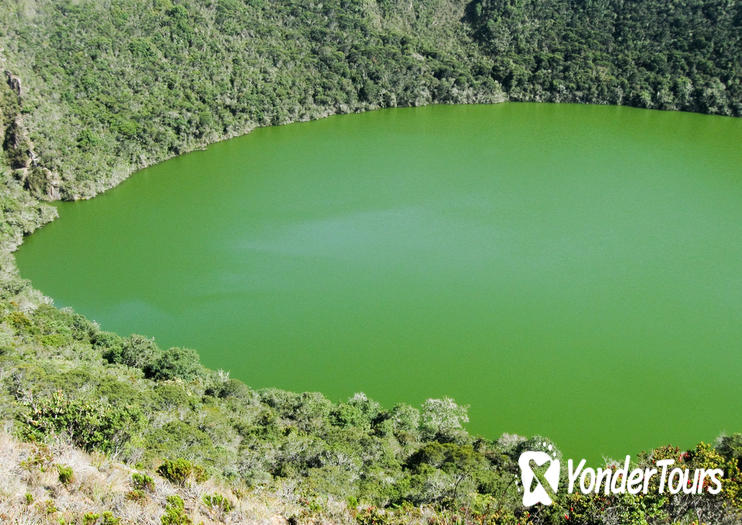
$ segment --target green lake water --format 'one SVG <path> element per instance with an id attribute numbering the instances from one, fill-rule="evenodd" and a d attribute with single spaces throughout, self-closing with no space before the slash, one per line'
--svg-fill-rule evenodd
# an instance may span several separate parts
<path id="1" fill-rule="evenodd" d="M 112 191 L 90 201 L 59 205 L 61 218 L 28 238 L 16 256 L 23 276 L 62 306 L 71 306 L 113 332 L 154 335 L 161 345 L 197 348 L 206 366 L 225 369 L 252 386 L 318 391 L 337 401 L 361 390 L 388 406 L 448 395 L 471 407 L 469 430 L 496 439 L 502 432 L 549 435 L 571 457 L 621 456 L 666 443 L 688 446 L 742 428 L 742 120 L 701 115 L 581 105 L 504 104 L 491 106 L 443 106 L 379 111 L 264 129 L 143 170 Z"/>

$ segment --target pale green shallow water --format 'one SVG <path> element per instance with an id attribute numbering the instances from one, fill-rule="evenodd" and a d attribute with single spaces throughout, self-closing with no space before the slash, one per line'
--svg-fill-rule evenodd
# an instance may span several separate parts
<path id="1" fill-rule="evenodd" d="M 507 104 L 388 110 L 265 129 L 144 170 L 118 188 L 91 201 L 60 205 L 61 219 L 30 237 L 17 255 L 22 274 L 61 305 L 70 305 L 112 331 L 154 335 L 162 346 L 180 345 L 197 348 L 207 366 L 225 369 L 254 387 L 274 386 L 297 391 L 316 390 L 338 400 L 360 390 L 388 405 L 447 395 L 472 406 L 470 430 L 495 438 L 503 432 L 548 435 L 571 457 L 620 456 L 669 442 L 684 446 L 742 428 L 742 120 L 624 108 L 568 105 Z"/>

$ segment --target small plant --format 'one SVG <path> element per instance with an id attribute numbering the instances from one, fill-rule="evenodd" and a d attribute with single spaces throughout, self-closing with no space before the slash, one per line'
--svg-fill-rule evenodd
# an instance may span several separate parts
<path id="1" fill-rule="evenodd" d="M 116 518 L 113 514 L 113 513 L 109 511 L 105 511 L 102 515 L 102 524 L 100 525 L 119 525 L 121 520 L 120 518 Z"/>
<path id="2" fill-rule="evenodd" d="M 30 493 L 26 493 L 25 496 L 25 501 L 27 505 L 31 505 L 33 503 L 34 499 L 33 495 Z"/>
<path id="3" fill-rule="evenodd" d="M 192 521 L 185 512 L 183 499 L 176 495 L 168 497 L 164 515 L 161 518 L 162 525 L 192 525 Z"/>
<path id="4" fill-rule="evenodd" d="M 129 500 L 132 501 L 142 501 L 145 497 L 145 493 L 143 490 L 139 489 L 133 489 L 127 493 L 125 497 Z"/>
<path id="5" fill-rule="evenodd" d="M 73 476 L 73 471 L 71 467 L 64 465 L 57 465 L 58 474 L 58 478 L 61 483 L 65 485 L 69 484 L 72 480 Z"/>
<path id="6" fill-rule="evenodd" d="M 158 467 L 157 472 L 161 476 L 171 482 L 183 485 L 191 473 L 193 467 L 191 462 L 181 458 L 174 460 L 165 459 L 163 463 Z"/>
<path id="7" fill-rule="evenodd" d="M 205 482 L 209 479 L 209 475 L 206 470 L 202 467 L 194 464 L 192 473 L 194 478 L 196 482 L 201 483 Z"/>
<path id="8" fill-rule="evenodd" d="M 83 525 L 95 525 L 95 524 L 100 516 L 98 514 L 91 512 L 89 512 L 83 515 Z"/>
<path id="9" fill-rule="evenodd" d="M 33 324 L 29 318 L 23 313 L 19 311 L 14 311 L 7 315 L 3 320 L 6 321 L 14 327 L 19 333 L 24 332 L 30 332 Z"/>
<path id="10" fill-rule="evenodd" d="M 57 512 L 58 510 L 55 506 L 53 501 L 49 499 L 50 500 L 46 500 L 43 504 L 43 511 L 47 514 L 53 514 Z"/>
<path id="11" fill-rule="evenodd" d="M 174 460 L 166 459 L 157 469 L 158 474 L 169 481 L 180 485 L 184 485 L 191 474 L 197 482 L 202 482 L 209 478 L 206 472 L 202 467 L 193 464 L 189 461 L 181 458 Z"/>
<path id="12" fill-rule="evenodd" d="M 234 505 L 226 498 L 220 494 L 216 493 L 211 495 L 204 495 L 203 498 L 204 504 L 210 509 L 217 510 L 226 513 L 230 512 L 234 509 Z"/>
<path id="13" fill-rule="evenodd" d="M 146 474 L 138 473 L 132 473 L 132 483 L 135 489 L 142 490 L 154 490 L 154 483 L 153 478 Z"/>

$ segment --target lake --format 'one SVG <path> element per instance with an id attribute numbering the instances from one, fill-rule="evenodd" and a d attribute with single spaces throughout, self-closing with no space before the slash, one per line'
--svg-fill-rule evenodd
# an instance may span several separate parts
<path id="1" fill-rule="evenodd" d="M 470 407 L 470 431 L 495 439 L 503 432 L 548 435 L 571 458 L 621 457 L 667 443 L 687 446 L 742 427 L 742 119 L 598 106 L 511 103 L 487 106 L 440 106 L 379 111 L 264 129 L 143 170 L 115 189 L 90 201 L 59 204 L 61 218 L 28 238 L 16 256 L 22 275 L 61 306 L 69 306 L 100 323 L 104 330 L 155 336 L 160 345 L 196 348 L 207 367 L 224 369 L 252 386 L 318 391 L 337 401 L 361 390 L 389 407 L 398 402 L 418 404 L 428 397 L 450 396 Z"/>

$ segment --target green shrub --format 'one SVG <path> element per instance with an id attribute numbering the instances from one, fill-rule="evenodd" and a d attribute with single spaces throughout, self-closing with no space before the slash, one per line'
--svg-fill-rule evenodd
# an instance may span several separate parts
<path id="1" fill-rule="evenodd" d="M 442 399 L 429 399 L 425 401 L 422 407 L 420 421 L 420 428 L 424 436 L 430 439 L 435 439 L 441 441 L 451 441 L 455 440 L 462 435 L 463 424 L 468 422 L 468 407 L 458 405 L 452 398 L 446 398 Z"/>
<path id="2" fill-rule="evenodd" d="M 89 342 L 98 329 L 96 325 L 81 315 L 74 312 L 69 309 L 57 309 L 51 305 L 43 304 L 35 309 L 31 317 L 32 322 L 38 332 L 44 335 L 48 340 L 52 335 L 68 344 L 75 341 L 84 341 Z"/>
<path id="3" fill-rule="evenodd" d="M 350 428 L 355 427 L 367 429 L 370 427 L 370 422 L 367 417 L 360 408 L 346 403 L 340 403 L 331 413 L 330 421 L 333 425 L 345 428 Z"/>
<path id="4" fill-rule="evenodd" d="M 140 489 L 134 489 L 126 493 L 126 499 L 133 501 L 140 501 L 144 500 L 146 496 L 144 491 Z"/>
<path id="5" fill-rule="evenodd" d="M 41 336 L 39 340 L 42 345 L 50 347 L 59 348 L 63 347 L 71 343 L 71 339 L 65 335 L 56 333 Z"/>
<path id="6" fill-rule="evenodd" d="M 91 512 L 84 514 L 83 519 L 83 525 L 95 525 L 99 523 L 101 525 L 120 525 L 121 519 L 114 516 L 112 512 L 108 511 L 104 511 L 101 515 Z M 98 520 L 102 520 L 99 522 Z"/>
<path id="7" fill-rule="evenodd" d="M 143 444 L 147 449 L 151 458 L 162 457 L 171 457 L 172 453 L 187 450 L 193 457 L 208 458 L 214 458 L 218 456 L 219 452 L 215 446 L 215 436 L 205 433 L 205 428 L 191 418 L 184 421 L 177 420 L 171 421 L 159 428 L 152 429 L 146 437 Z M 198 407 L 194 414 L 207 414 L 203 407 Z M 183 410 L 183 407 L 178 407 L 178 410 Z"/>
<path id="8" fill-rule="evenodd" d="M 727 436 L 721 436 L 717 441 L 715 448 L 726 459 L 734 461 L 737 465 L 738 469 L 742 470 L 742 433 L 737 433 Z"/>
<path id="9" fill-rule="evenodd" d="M 30 319 L 23 313 L 19 311 L 14 311 L 9 314 L 5 319 L 5 321 L 15 328 L 17 332 L 21 333 L 28 332 L 32 332 L 33 325 Z"/>
<path id="10" fill-rule="evenodd" d="M 66 432 L 70 437 L 74 444 L 88 451 L 95 449 L 108 452 L 127 441 L 131 435 L 137 433 L 142 423 L 141 411 L 138 407 L 116 406 L 98 400 L 90 401 L 68 399 L 63 393 L 58 391 L 48 397 L 32 401 L 26 405 L 25 410 L 19 414 L 25 437 L 37 441 L 57 432 Z"/>
<path id="11" fill-rule="evenodd" d="M 134 334 L 124 340 L 121 345 L 115 345 L 108 348 L 104 351 L 103 356 L 109 363 L 116 364 L 120 364 L 135 368 L 144 369 L 156 359 L 159 350 L 153 339 L 147 338 L 143 336 Z"/>
<path id="12" fill-rule="evenodd" d="M 198 355 L 194 350 L 185 348 L 173 347 L 162 352 L 144 367 L 145 376 L 152 379 L 159 380 L 163 380 L 182 379 L 187 381 L 196 377 L 201 374 L 201 368 Z"/>
<path id="13" fill-rule="evenodd" d="M 174 460 L 165 459 L 163 463 L 157 468 L 157 473 L 164 478 L 173 483 L 184 484 L 190 475 L 192 470 L 192 466 L 191 462 L 181 458 Z"/>
<path id="14" fill-rule="evenodd" d="M 208 479 L 208 475 L 202 467 L 195 465 L 189 461 L 181 458 L 173 460 L 165 459 L 161 465 L 157 468 L 157 473 L 169 481 L 183 486 L 191 475 L 198 482 L 202 482 Z"/>
<path id="15" fill-rule="evenodd" d="M 91 338 L 91 342 L 95 347 L 103 349 L 106 351 L 111 351 L 117 348 L 119 352 L 123 344 L 125 339 L 117 334 L 109 332 L 96 332 Z"/>
<path id="16" fill-rule="evenodd" d="M 114 516 L 112 512 L 108 511 L 104 511 L 102 515 L 102 525 L 120 525 L 121 519 Z"/>
<path id="17" fill-rule="evenodd" d="M 72 481 L 73 475 L 73 471 L 71 467 L 63 465 L 57 465 L 58 477 L 59 481 L 63 484 L 68 484 Z"/>
<path id="18" fill-rule="evenodd" d="M 208 508 L 218 510 L 226 513 L 230 512 L 234 509 L 234 505 L 226 498 L 220 494 L 214 493 L 215 494 L 207 495 L 209 494 L 203 496 L 203 502 Z"/>
<path id="19" fill-rule="evenodd" d="M 203 467 L 193 464 L 193 476 L 196 482 L 201 483 L 205 482 L 209 479 L 209 475 L 207 471 Z"/>
<path id="20" fill-rule="evenodd" d="M 144 474 L 136 472 L 132 474 L 132 483 L 135 489 L 148 490 L 154 490 L 154 482 L 151 476 Z"/>
<path id="21" fill-rule="evenodd" d="M 78 341 L 90 341 L 98 331 L 97 325 L 86 318 L 82 315 L 74 312 L 68 309 L 64 309 L 65 314 L 69 316 L 70 320 L 68 324 L 71 328 L 73 338 Z M 49 308 L 53 308 L 51 305 Z"/>
<path id="22" fill-rule="evenodd" d="M 162 525 L 192 525 L 192 521 L 185 512 L 183 499 L 176 495 L 168 497 L 164 515 L 161 518 Z"/>

